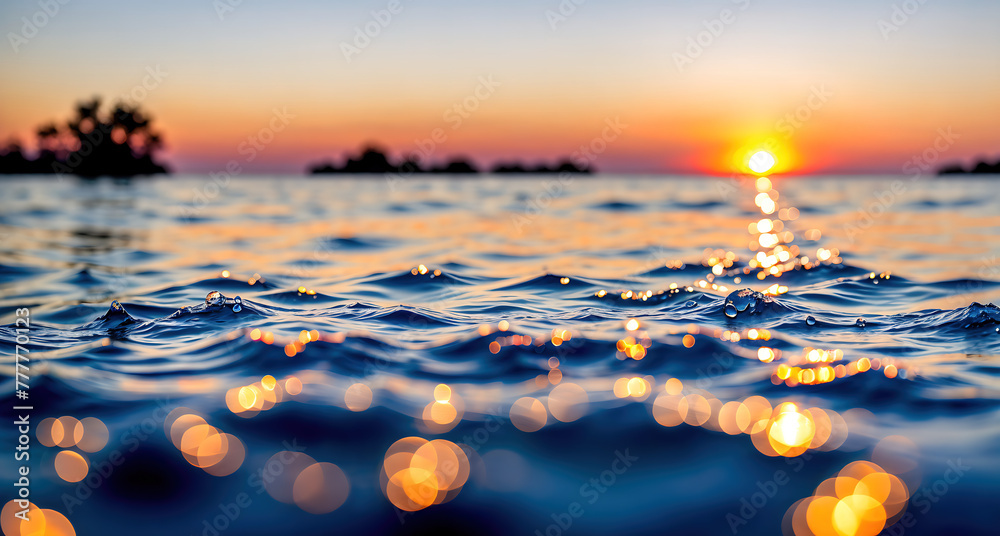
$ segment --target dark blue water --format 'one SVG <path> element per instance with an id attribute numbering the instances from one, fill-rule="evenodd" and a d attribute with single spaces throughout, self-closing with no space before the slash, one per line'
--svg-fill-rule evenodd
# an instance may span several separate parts
<path id="1" fill-rule="evenodd" d="M 78 534 L 324 534 L 328 533 L 597 534 L 862 534 L 885 527 L 885 534 L 995 533 L 1000 475 L 1000 364 L 1000 260 L 1000 190 L 992 180 L 894 178 L 774 178 L 770 189 L 749 179 L 555 178 L 384 181 L 259 177 L 221 184 L 196 176 L 124 182 L 12 178 L 0 182 L 0 304 L 5 406 L 31 404 L 30 460 L 3 463 L 3 480 L 14 483 L 19 466 L 30 466 L 30 502 L 63 514 Z M 884 497 L 867 512 L 883 523 L 874 530 L 843 513 L 823 530 L 795 525 L 796 501 L 820 494 L 819 484 L 860 460 L 872 462 L 907 486 L 899 506 Z M 422 505 L 385 458 L 395 442 L 409 436 L 453 442 L 466 479 L 449 492 L 438 473 L 439 504 Z M 99 450 L 44 445 L 43 418 L 100 418 L 110 438 Z M 29 319 L 27 398 L 15 399 L 14 350 L 18 317 Z M 185 414 L 221 443 L 230 471 L 204 459 L 220 448 L 175 422 Z M 64 450 L 86 459 L 83 481 L 69 483 L 55 466 Z M 309 500 L 307 465 L 315 475 L 335 464 Z M 13 456 L 18 430 L 8 424 L 2 440 Z M 298 463 L 286 451 L 302 451 L 310 460 Z M 749 411 L 763 398 L 767 415 Z"/>

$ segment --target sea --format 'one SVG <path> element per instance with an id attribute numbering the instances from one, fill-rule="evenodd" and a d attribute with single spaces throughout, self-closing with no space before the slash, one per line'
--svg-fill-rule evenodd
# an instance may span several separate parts
<path id="1" fill-rule="evenodd" d="M 0 428 L 5 534 L 277 535 L 282 534 L 693 535 L 996 534 L 1000 515 L 1000 215 L 1000 176 L 646 176 L 593 175 L 342 177 L 184 175 L 129 179 L 10 176 L 0 179 L 0 327 L 2 402 L 10 419 Z"/>

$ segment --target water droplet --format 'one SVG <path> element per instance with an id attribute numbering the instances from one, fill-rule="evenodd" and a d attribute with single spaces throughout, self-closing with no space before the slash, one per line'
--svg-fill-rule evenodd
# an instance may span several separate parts
<path id="1" fill-rule="evenodd" d="M 865 319 L 859 317 L 856 321 L 856 326 L 860 328 L 865 328 L 867 323 Z"/>
<path id="2" fill-rule="evenodd" d="M 732 318 L 736 317 L 738 313 L 746 312 L 751 313 L 759 312 L 758 307 L 759 304 L 762 311 L 764 304 L 771 302 L 770 298 L 761 293 L 748 288 L 733 292 L 727 296 L 724 309 L 726 316 Z"/>
<path id="3" fill-rule="evenodd" d="M 222 305 L 225 301 L 225 297 L 218 291 L 212 291 L 206 296 L 205 300 L 207 305 Z"/>
<path id="4" fill-rule="evenodd" d="M 685 307 L 691 308 L 696 306 L 697 304 L 694 300 L 690 300 L 686 302 Z"/>
<path id="5" fill-rule="evenodd" d="M 111 305 L 111 308 L 115 310 L 123 309 L 120 303 L 116 300 L 114 300 Z"/>
<path id="6" fill-rule="evenodd" d="M 238 303 L 234 305 L 232 310 L 233 310 L 234 313 L 239 313 L 242 309 L 241 305 Z"/>
<path id="7" fill-rule="evenodd" d="M 236 296 L 234 299 L 235 303 L 238 304 L 242 304 L 242 300 L 240 296 Z"/>
<path id="8" fill-rule="evenodd" d="M 811 316 L 807 316 L 806 321 L 807 325 L 812 326 L 816 325 L 816 321 L 815 317 Z"/>

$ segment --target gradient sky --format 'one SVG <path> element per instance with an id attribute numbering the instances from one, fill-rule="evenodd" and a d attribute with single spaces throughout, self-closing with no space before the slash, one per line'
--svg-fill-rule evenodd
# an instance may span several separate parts
<path id="1" fill-rule="evenodd" d="M 228 0 L 182 0 L 154 3 L 119 0 L 71 0 L 15 52 L 9 40 L 40 7 L 33 1 L 5 2 L 0 9 L 2 83 L 0 89 L 0 139 L 32 140 L 34 127 L 47 120 L 68 118 L 75 101 L 98 93 L 109 100 L 131 91 L 156 66 L 168 74 L 141 102 L 154 116 L 169 145 L 165 158 L 179 173 L 219 170 L 235 159 L 249 172 L 302 171 L 307 164 L 356 150 L 364 141 L 376 141 L 396 153 L 411 152 L 438 127 L 448 138 L 433 149 L 433 159 L 462 153 L 485 165 L 510 156 L 533 162 L 568 154 L 601 135 L 607 120 L 617 118 L 628 127 L 595 160 L 600 171 L 727 173 L 743 154 L 770 138 L 778 142 L 779 172 L 901 172 L 907 160 L 933 146 L 941 128 L 958 135 L 940 159 L 967 163 L 978 157 L 1000 158 L 1000 2 L 989 0 L 849 0 L 583 1 L 572 13 L 553 28 L 545 12 L 558 12 L 561 0 L 399 0 L 402 8 L 350 62 L 341 51 L 389 0 L 271 2 L 244 0 L 220 20 L 215 8 Z M 276 107 L 296 116 L 250 163 L 240 146 L 270 122 Z M 736 17 L 681 71 L 676 58 L 726 8 Z M 500 84 L 460 125 L 446 111 L 474 95 L 480 77 L 490 77 Z M 918 9 L 885 38 L 878 21 L 891 22 L 894 6 Z M 779 121 L 797 111 L 808 119 L 795 126 Z M 809 97 L 815 90 L 827 94 L 825 102 Z"/>

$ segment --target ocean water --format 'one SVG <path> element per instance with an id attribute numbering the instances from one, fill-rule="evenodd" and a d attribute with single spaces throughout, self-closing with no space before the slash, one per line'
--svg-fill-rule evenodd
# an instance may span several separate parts
<path id="1" fill-rule="evenodd" d="M 27 487 L 37 525 L 73 527 L 76 534 L 526 534 L 994 534 L 1000 520 L 1000 363 L 1000 216 L 998 178 L 864 177 L 771 177 L 769 185 L 750 178 L 648 177 L 413 179 L 180 176 L 126 181 L 10 177 L 0 181 L 0 342 L 3 346 L 3 402 L 12 416 L 29 415 L 30 460 L 15 460 L 16 425 L 3 426 L 6 534 L 27 534 L 32 530 L 11 520 L 17 492 Z M 15 386 L 15 345 L 29 358 Z M 30 468 L 30 486 L 16 486 L 21 466 Z"/>

